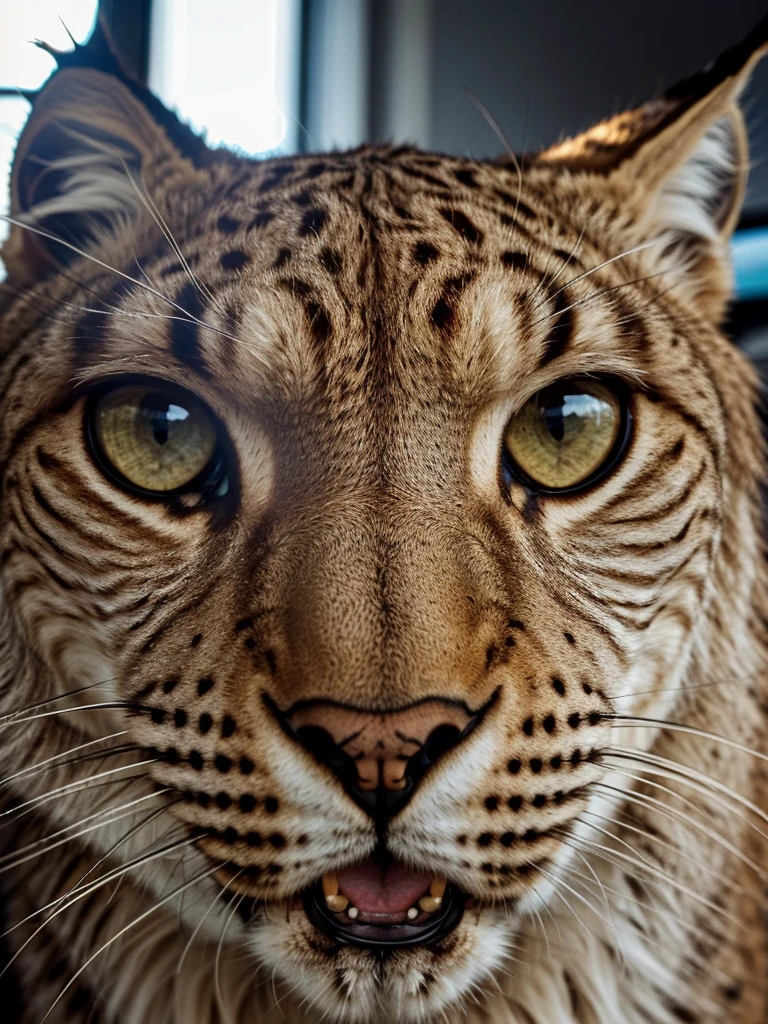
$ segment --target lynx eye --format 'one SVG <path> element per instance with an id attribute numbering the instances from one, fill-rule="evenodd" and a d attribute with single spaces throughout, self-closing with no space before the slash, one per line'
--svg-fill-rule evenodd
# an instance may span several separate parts
<path id="1" fill-rule="evenodd" d="M 561 493 L 580 489 L 595 482 L 609 471 L 623 452 L 628 434 L 629 407 L 620 387 L 588 379 L 569 379 L 555 383 L 533 396 L 507 424 L 504 439 L 505 452 L 512 477 L 542 492 Z"/>
<path id="2" fill-rule="evenodd" d="M 213 416 L 200 401 L 188 393 L 160 384 L 131 384 L 103 390 L 92 398 L 86 415 L 92 446 L 102 467 L 122 486 L 161 497 L 210 486 L 216 465 L 221 466 L 221 458 L 217 459 L 218 433 Z"/>

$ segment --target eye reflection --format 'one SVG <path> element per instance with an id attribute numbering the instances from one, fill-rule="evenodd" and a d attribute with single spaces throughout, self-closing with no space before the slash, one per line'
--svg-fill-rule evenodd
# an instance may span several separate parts
<path id="1" fill-rule="evenodd" d="M 603 383 L 590 380 L 564 380 L 550 386 L 532 397 L 507 425 L 504 441 L 507 454 L 522 481 L 553 491 L 570 489 L 591 478 L 607 460 L 614 450 L 622 423 L 622 405 L 617 393 Z"/>

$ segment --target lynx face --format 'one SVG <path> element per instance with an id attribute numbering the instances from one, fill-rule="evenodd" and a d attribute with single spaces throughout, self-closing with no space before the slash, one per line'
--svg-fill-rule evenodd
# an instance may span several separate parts
<path id="1" fill-rule="evenodd" d="M 216 1004 L 238 1024 L 276 1012 L 261 986 L 270 973 L 310 1007 L 306 1020 L 425 1020 L 489 996 L 509 961 L 528 961 L 552 992 L 516 980 L 493 1020 L 643 1020 L 689 1005 L 690 958 L 684 944 L 650 962 L 629 905 L 650 899 L 630 833 L 642 808 L 655 873 L 677 871 L 696 909 L 682 844 L 671 854 L 656 790 L 635 796 L 640 771 L 675 780 L 670 753 L 688 741 L 661 725 L 711 731 L 726 691 L 688 705 L 682 693 L 737 652 L 746 673 L 761 657 L 747 623 L 755 591 L 757 442 L 751 370 L 717 330 L 729 289 L 725 250 L 743 192 L 744 134 L 734 100 L 759 39 L 682 89 L 519 164 L 473 162 L 386 147 L 260 163 L 209 149 L 124 76 L 99 41 L 67 58 L 39 97 L 19 144 L 13 178 L 14 230 L 4 252 L 13 289 L 0 318 L 2 671 L 5 711 L 38 706 L 10 720 L 3 756 L 17 801 L 34 812 L 33 838 L 107 815 L 69 842 L 65 875 L 32 886 L 41 861 L 19 862 L 18 917 L 86 886 L 91 905 L 74 904 L 49 929 L 78 983 L 105 989 L 105 1020 L 213 1020 Z M 600 995 L 566 951 L 545 956 L 543 914 L 578 936 L 581 913 L 596 931 L 585 955 L 610 967 L 611 914 L 599 892 L 618 891 L 631 971 L 643 973 L 648 998 L 634 1003 L 606 982 Z M 162 1001 L 191 945 L 217 954 L 215 981 L 183 1019 Z M 734 828 L 722 804 L 702 803 L 711 829 Z M 729 877 L 742 868 L 715 845 L 709 867 Z M 731 747 L 720 780 L 751 778 Z M 109 907 L 104 878 L 125 878 L 122 898 Z M 46 964 L 47 947 L 30 944 L 19 963 Z M 55 783 L 36 766 L 57 757 Z M 573 1016 L 557 1016 L 561 989 Z"/>

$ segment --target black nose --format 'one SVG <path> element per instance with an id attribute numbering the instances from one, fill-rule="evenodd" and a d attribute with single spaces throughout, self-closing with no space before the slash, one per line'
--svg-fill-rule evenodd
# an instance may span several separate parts
<path id="1" fill-rule="evenodd" d="M 407 803 L 421 779 L 434 763 L 463 739 L 476 727 L 489 705 L 474 713 L 462 703 L 433 698 L 391 712 L 375 712 L 341 706 L 330 701 L 302 701 L 284 714 L 269 702 L 284 728 L 321 763 L 333 771 L 351 797 L 379 823 L 393 816 Z"/>

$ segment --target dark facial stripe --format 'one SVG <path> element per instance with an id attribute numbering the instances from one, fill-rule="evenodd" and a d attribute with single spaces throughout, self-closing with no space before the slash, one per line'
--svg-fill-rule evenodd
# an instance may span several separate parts
<path id="1" fill-rule="evenodd" d="M 554 299 L 554 325 L 550 332 L 546 347 L 539 364 L 540 368 L 545 366 L 556 358 L 564 354 L 571 342 L 574 330 L 573 311 L 570 307 L 571 303 L 565 289 L 560 289 Z"/>
<path id="2" fill-rule="evenodd" d="M 193 320 L 202 320 L 205 308 L 198 290 L 192 281 L 187 281 L 175 301 L 184 312 L 177 311 L 177 318 L 169 322 L 169 334 L 171 353 L 174 358 L 200 373 L 206 373 L 205 362 L 200 348 L 199 325 Z M 190 319 L 184 318 L 185 312 Z"/>
<path id="3" fill-rule="evenodd" d="M 535 213 L 530 207 L 517 197 L 506 191 L 501 189 L 495 189 L 494 192 L 501 201 L 512 208 L 518 214 L 531 219 L 535 217 Z"/>
<path id="4" fill-rule="evenodd" d="M 442 335 L 449 335 L 452 329 L 455 315 L 455 307 L 462 293 L 474 279 L 474 273 L 468 273 L 457 277 L 449 278 L 445 281 L 442 293 L 432 310 L 431 319 L 434 326 Z"/>

